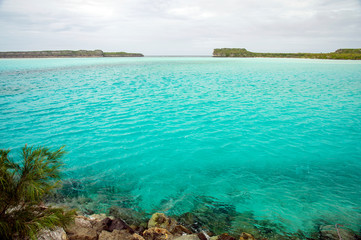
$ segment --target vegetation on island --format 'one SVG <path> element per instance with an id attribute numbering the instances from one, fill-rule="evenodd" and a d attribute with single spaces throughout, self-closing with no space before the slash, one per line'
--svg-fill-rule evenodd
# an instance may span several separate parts
<path id="1" fill-rule="evenodd" d="M 104 52 L 103 55 L 105 57 L 143 57 L 144 55 L 140 53 L 135 53 L 119 52 Z"/>
<path id="2" fill-rule="evenodd" d="M 62 208 L 53 207 L 44 205 L 44 201 L 47 196 L 53 193 L 56 188 L 60 186 L 60 169 L 62 165 L 61 159 L 64 154 L 63 148 L 53 151 L 44 147 L 29 147 L 25 145 L 22 149 L 19 160 L 13 160 L 10 154 L 10 150 L 0 149 L 0 239 L 35 239 L 39 231 L 43 229 L 53 229 L 58 226 L 64 227 L 72 222 L 76 213 L 74 210 L 66 210 Z"/>
<path id="3" fill-rule="evenodd" d="M 55 50 L 51 51 L 22 51 L 4 52 L 0 52 L 0 58 L 63 58 L 68 57 L 66 58 L 88 57 L 142 57 L 145 55 L 138 53 L 116 52 L 104 52 L 101 50 L 79 50 L 75 51 L 71 50 Z"/>
<path id="4" fill-rule="evenodd" d="M 255 57 L 278 58 L 300 58 L 321 59 L 334 59 L 357 60 L 361 60 L 361 49 L 339 49 L 334 52 L 328 53 L 261 53 L 251 52 L 243 48 L 222 48 L 218 49 L 214 49 L 213 53 L 213 57 L 240 57 L 251 58 Z"/>

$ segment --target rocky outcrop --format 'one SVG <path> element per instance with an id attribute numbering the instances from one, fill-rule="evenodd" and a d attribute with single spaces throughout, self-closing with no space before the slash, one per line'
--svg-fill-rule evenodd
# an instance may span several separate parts
<path id="1" fill-rule="evenodd" d="M 97 240 L 99 235 L 106 236 L 110 235 L 112 240 L 120 239 L 139 240 L 143 239 L 130 228 L 125 222 L 120 219 L 113 219 L 108 217 L 102 218 L 105 216 L 99 215 L 88 218 L 81 216 L 76 217 L 74 223 L 65 230 L 70 240 Z M 129 235 L 128 238 L 122 238 L 126 235 Z M 106 237 L 102 239 L 107 239 Z"/>
<path id="2" fill-rule="evenodd" d="M 179 223 L 174 219 L 162 213 L 156 213 L 151 216 L 146 227 L 142 227 L 134 225 L 129 226 L 126 222 L 119 218 L 102 214 L 93 214 L 88 217 L 82 216 L 77 216 L 72 224 L 65 229 L 59 228 L 52 231 L 48 230 L 41 231 L 38 235 L 38 239 L 43 240 L 239 240 L 248 240 L 263 239 L 265 238 L 244 232 L 236 238 L 234 233 L 230 235 L 226 233 L 216 236 L 207 230 L 195 231 L 195 233 Z M 334 226 L 324 226 L 319 229 L 319 239 L 337 239 L 338 235 L 337 230 Z M 357 239 L 355 234 L 350 230 L 342 228 L 338 230 L 344 240 Z M 186 219 L 191 220 L 190 214 L 185 214 Z"/>

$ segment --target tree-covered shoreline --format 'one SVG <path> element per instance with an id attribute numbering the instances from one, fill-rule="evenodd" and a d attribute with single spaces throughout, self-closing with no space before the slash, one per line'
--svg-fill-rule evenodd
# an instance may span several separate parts
<path id="1" fill-rule="evenodd" d="M 18 51 L 0 52 L 0 58 L 73 58 L 96 57 L 144 57 L 144 55 L 140 53 L 115 52 L 104 52 L 101 50 L 47 50 L 45 51 Z"/>
<path id="2" fill-rule="evenodd" d="M 261 53 L 251 52 L 243 48 L 221 48 L 217 49 L 214 49 L 213 53 L 213 57 L 236 57 L 241 58 L 239 57 L 248 58 L 260 57 L 271 58 L 299 58 L 320 59 L 333 59 L 356 60 L 361 60 L 361 49 L 339 49 L 334 52 L 328 53 Z"/>

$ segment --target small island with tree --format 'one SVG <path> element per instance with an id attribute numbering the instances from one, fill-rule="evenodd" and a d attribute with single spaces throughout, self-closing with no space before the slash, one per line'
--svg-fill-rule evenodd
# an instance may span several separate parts
<path id="1" fill-rule="evenodd" d="M 357 49 L 339 49 L 334 52 L 328 53 L 261 53 L 251 52 L 243 48 L 220 48 L 218 49 L 214 49 L 213 53 L 213 57 L 225 57 L 252 58 L 256 57 L 273 58 L 298 58 L 321 59 L 335 59 L 356 60 L 361 60 L 361 48 Z"/>

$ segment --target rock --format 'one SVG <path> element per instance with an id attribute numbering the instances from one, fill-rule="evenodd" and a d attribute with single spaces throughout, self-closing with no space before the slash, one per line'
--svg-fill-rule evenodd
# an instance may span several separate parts
<path id="1" fill-rule="evenodd" d="M 173 239 L 176 240 L 200 240 L 197 235 L 198 234 L 193 234 L 189 235 L 184 235 Z"/>
<path id="2" fill-rule="evenodd" d="M 340 239 L 340 238 L 338 235 L 337 230 L 335 225 L 327 225 L 325 226 L 321 226 L 320 229 L 320 239 L 325 240 L 329 240 Z M 338 225 L 337 227 L 339 231 L 340 236 L 341 236 L 342 240 L 350 240 L 359 239 L 355 233 L 350 229 L 342 227 L 343 226 Z"/>
<path id="3" fill-rule="evenodd" d="M 73 228 L 68 228 L 66 231 L 70 240 L 97 240 L 97 234 L 96 230 L 92 228 L 76 227 L 71 227 Z"/>
<path id="4" fill-rule="evenodd" d="M 134 240 L 145 240 L 143 237 L 138 234 L 135 233 L 131 236 L 133 236 Z"/>
<path id="5" fill-rule="evenodd" d="M 226 233 L 221 234 L 220 237 L 219 235 L 217 239 L 220 240 L 237 240 L 235 238 L 231 236 Z"/>
<path id="6" fill-rule="evenodd" d="M 103 230 L 99 235 L 99 236 L 98 240 L 115 240 L 122 239 L 120 238 L 124 236 L 118 236 L 117 231 L 119 230 L 116 230 L 112 232 L 105 231 Z"/>
<path id="7" fill-rule="evenodd" d="M 240 240 L 255 240 L 255 239 L 252 235 L 248 233 L 242 232 L 241 237 L 240 235 Z"/>
<path id="8" fill-rule="evenodd" d="M 153 227 L 143 232 L 143 236 L 145 240 L 164 240 L 173 239 L 173 237 L 171 233 L 167 230 L 163 228 Z"/>
<path id="9" fill-rule="evenodd" d="M 209 240 L 210 238 L 205 232 L 201 232 L 197 234 L 199 239 L 202 240 Z"/>
<path id="10" fill-rule="evenodd" d="M 144 238 L 137 234 L 132 234 L 130 233 L 126 230 L 118 230 L 116 229 L 111 232 L 106 231 L 102 231 L 99 235 L 99 236 L 98 240 L 144 240 Z"/>
<path id="11" fill-rule="evenodd" d="M 147 216 L 145 212 L 141 212 L 128 208 L 122 208 L 113 206 L 109 208 L 109 215 L 113 216 L 116 218 L 122 219 L 124 221 L 128 224 L 130 225 L 134 225 L 139 226 L 144 223 L 145 223 L 145 228 L 147 228 L 148 217 Z"/>
<path id="12" fill-rule="evenodd" d="M 90 228 L 92 228 L 92 224 L 91 224 L 90 220 L 85 217 L 81 216 L 77 216 L 75 219 L 75 225 L 79 227 Z"/>
<path id="13" fill-rule="evenodd" d="M 175 219 L 166 217 L 163 213 L 154 213 L 148 222 L 148 228 L 151 228 L 155 227 L 167 229 L 169 232 L 173 232 L 174 228 L 176 227 L 177 223 Z"/>
<path id="14" fill-rule="evenodd" d="M 120 219 L 115 219 L 113 220 L 109 218 L 105 218 L 99 223 L 93 226 L 97 231 L 101 230 L 105 230 L 111 232 L 116 229 L 119 230 L 127 229 L 129 232 L 133 234 L 134 232 L 125 222 Z"/>
<path id="15" fill-rule="evenodd" d="M 192 234 L 192 231 L 191 231 L 185 227 L 181 225 L 176 225 L 171 233 L 174 235 Z"/>
<path id="16" fill-rule="evenodd" d="M 81 216 L 77 216 L 79 217 L 76 217 L 74 223 L 65 229 L 66 233 L 67 233 L 70 240 L 96 240 L 97 238 L 97 234 L 96 230 L 93 229 L 90 220 L 85 217 Z"/>
<path id="17" fill-rule="evenodd" d="M 101 221 L 99 221 L 93 220 L 92 223 L 92 227 L 98 234 L 102 232 L 102 231 L 106 229 L 106 225 Z"/>
<path id="18" fill-rule="evenodd" d="M 134 232 L 138 234 L 142 234 L 144 232 L 145 228 L 142 226 L 138 226 L 132 225 L 130 226 Z"/>
<path id="19" fill-rule="evenodd" d="M 138 234 L 135 233 L 133 234 L 134 240 L 145 240 L 143 237 Z"/>
<path id="20" fill-rule="evenodd" d="M 92 220 L 100 221 L 108 217 L 104 214 L 102 213 L 100 214 L 93 214 L 89 216 L 89 219 Z"/>
<path id="21" fill-rule="evenodd" d="M 57 228 L 53 230 L 42 230 L 38 235 L 37 239 L 40 240 L 68 240 L 66 233 L 63 228 L 57 227 L 59 228 Z"/>
<path id="22" fill-rule="evenodd" d="M 178 220 L 184 224 L 187 225 L 193 225 L 196 219 L 195 215 L 194 214 L 190 212 L 185 212 L 187 213 L 182 214 L 179 218 Z"/>

